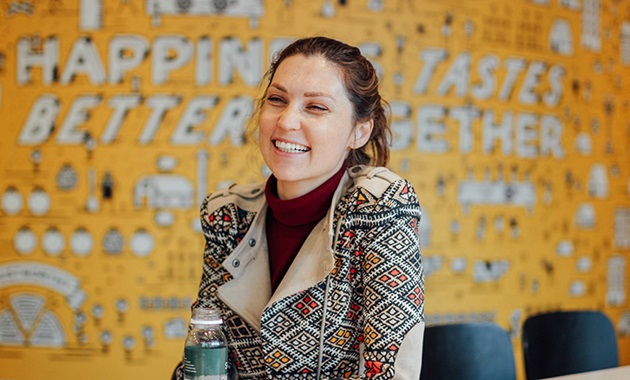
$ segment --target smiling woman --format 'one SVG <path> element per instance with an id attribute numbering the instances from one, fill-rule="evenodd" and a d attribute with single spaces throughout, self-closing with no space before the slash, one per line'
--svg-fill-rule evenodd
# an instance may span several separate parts
<path id="1" fill-rule="evenodd" d="M 206 240 L 203 275 L 194 308 L 209 307 L 219 310 L 225 323 L 232 373 L 243 379 L 364 379 L 419 378 L 424 327 L 424 279 L 418 232 L 420 207 L 412 185 L 384 167 L 388 161 L 390 127 L 387 120 L 375 70 L 357 48 L 324 36 L 298 40 L 280 52 L 268 72 L 268 85 L 259 103 L 257 115 L 260 151 L 272 174 L 263 186 L 233 186 L 221 193 L 209 195 L 203 203 L 201 221 Z M 179 368 L 175 376 L 183 376 Z"/>
<path id="2" fill-rule="evenodd" d="M 373 124 L 372 120 L 354 122 L 353 108 L 343 84 L 339 69 L 321 56 L 294 55 L 284 60 L 282 65 L 278 68 L 269 87 L 261 110 L 259 135 L 260 149 L 264 159 L 277 180 L 278 196 L 282 199 L 292 199 L 303 195 L 316 188 L 323 183 L 342 167 L 349 150 L 362 147 L 369 137 Z"/>

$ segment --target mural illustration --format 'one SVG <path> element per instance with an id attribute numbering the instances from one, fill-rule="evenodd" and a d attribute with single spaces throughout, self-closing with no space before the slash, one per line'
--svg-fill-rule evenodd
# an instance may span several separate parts
<path id="1" fill-rule="evenodd" d="M 235 183 L 260 183 L 269 173 L 259 156 L 250 123 L 267 65 L 277 51 L 297 37 L 324 34 L 358 46 L 378 69 L 385 98 L 390 102 L 393 134 L 391 168 L 414 183 L 424 212 L 420 227 L 426 278 L 426 322 L 432 324 L 466 321 L 492 321 L 507 329 L 512 337 L 520 379 L 524 379 L 520 342 L 520 326 L 528 315 L 547 310 L 598 309 L 608 314 L 617 329 L 622 366 L 630 364 L 629 260 L 630 256 L 630 2 L 618 0 L 467 0 L 432 2 L 424 0 L 211 1 L 125 0 L 0 0 L 0 378 L 168 378 L 183 353 L 183 340 L 202 269 L 203 242 L 198 208 L 206 195 Z"/>

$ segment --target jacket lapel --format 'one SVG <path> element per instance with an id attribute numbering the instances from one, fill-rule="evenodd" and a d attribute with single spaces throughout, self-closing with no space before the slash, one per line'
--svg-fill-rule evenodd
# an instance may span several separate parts
<path id="1" fill-rule="evenodd" d="M 330 240 L 327 233 L 328 225 L 326 217 L 318 223 L 310 234 L 292 263 L 269 302 L 270 304 L 292 294 L 308 288 L 322 280 L 332 271 L 334 263 L 333 254 L 331 247 Z"/>
<path id="2" fill-rule="evenodd" d="M 347 171 L 342 178 L 334 194 L 328 213 L 314 228 L 302 246 L 300 250 L 269 302 L 270 304 L 292 294 L 308 288 L 323 280 L 333 270 L 334 264 L 334 253 L 333 248 L 335 244 L 335 231 L 333 231 L 333 223 L 335 207 L 348 185 L 349 179 Z"/>
<path id="3" fill-rule="evenodd" d="M 225 269 L 233 276 L 231 280 L 218 288 L 217 295 L 227 306 L 260 332 L 261 317 L 263 310 L 271 296 L 271 287 L 265 229 L 266 204 L 263 204 L 247 234 L 242 241 L 228 257 L 222 263 Z"/>
<path id="4" fill-rule="evenodd" d="M 267 209 L 266 201 L 262 203 L 253 223 L 242 241 L 228 257 L 222 263 L 225 268 L 234 278 L 218 288 L 217 293 L 219 298 L 231 309 L 260 332 L 261 326 L 261 318 L 265 307 L 278 300 L 314 285 L 322 280 L 332 271 L 334 264 L 334 253 L 332 249 L 335 243 L 335 232 L 333 228 L 334 209 L 344 191 L 351 183 L 348 173 L 345 173 L 335 193 L 328 214 L 315 227 L 305 242 L 273 295 L 271 293 L 271 286 L 265 224 L 265 217 Z"/>

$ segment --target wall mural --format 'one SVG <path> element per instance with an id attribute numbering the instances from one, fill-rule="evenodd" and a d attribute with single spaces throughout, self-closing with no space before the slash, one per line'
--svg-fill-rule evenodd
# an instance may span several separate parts
<path id="1" fill-rule="evenodd" d="M 619 334 L 622 364 L 630 364 L 630 306 L 628 302 L 628 261 L 630 254 L 630 4 L 621 0 L 467 0 L 439 2 L 396 0 L 261 1 L 0 0 L 0 378 L 36 378 L 56 372 L 67 378 L 167 377 L 181 355 L 189 312 L 200 276 L 202 251 L 198 208 L 204 196 L 233 182 L 254 183 L 268 175 L 247 126 L 269 60 L 285 43 L 304 35 L 325 34 L 355 44 L 372 60 L 381 75 L 383 93 L 391 104 L 394 135 L 391 168 L 411 180 L 419 194 L 424 213 L 421 229 L 427 281 L 426 319 L 429 324 L 463 321 L 494 321 L 512 334 L 522 379 L 519 329 L 526 316 L 547 309 L 601 309 L 611 317 Z"/>

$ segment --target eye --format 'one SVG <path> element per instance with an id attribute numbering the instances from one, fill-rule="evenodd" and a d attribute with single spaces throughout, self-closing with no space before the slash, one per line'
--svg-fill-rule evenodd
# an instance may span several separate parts
<path id="1" fill-rule="evenodd" d="M 283 104 L 284 102 L 283 98 L 279 97 L 281 96 L 273 95 L 269 95 L 266 100 L 268 103 L 273 104 Z"/>
<path id="2" fill-rule="evenodd" d="M 327 111 L 328 109 L 328 108 L 322 105 L 316 104 L 311 105 L 307 106 L 307 108 L 314 111 L 319 112 Z"/>

